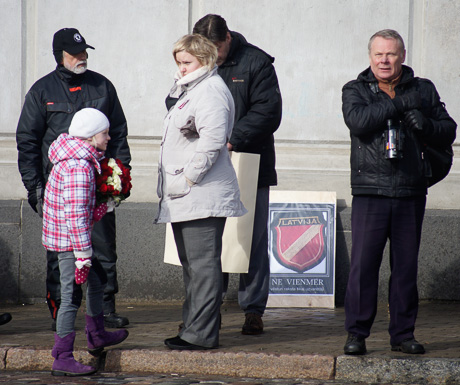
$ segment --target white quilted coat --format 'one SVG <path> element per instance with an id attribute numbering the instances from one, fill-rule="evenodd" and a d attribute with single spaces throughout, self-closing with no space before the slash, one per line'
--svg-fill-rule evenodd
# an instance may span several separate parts
<path id="1" fill-rule="evenodd" d="M 232 96 L 225 83 L 217 73 L 217 67 L 211 70 L 202 67 L 197 70 L 177 80 L 171 92 L 171 96 L 182 94 L 175 106 L 170 109 L 164 121 L 163 132 L 158 171 L 159 175 L 158 182 L 159 209 L 156 221 L 158 223 L 186 221 L 211 217 L 236 217 L 244 215 L 247 211 L 240 200 L 240 194 L 236 175 L 230 160 L 226 144 L 231 134 L 234 121 L 234 104 Z"/>

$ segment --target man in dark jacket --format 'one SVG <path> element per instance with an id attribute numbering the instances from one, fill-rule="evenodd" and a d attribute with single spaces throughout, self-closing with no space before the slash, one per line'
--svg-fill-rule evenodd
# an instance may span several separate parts
<path id="1" fill-rule="evenodd" d="M 110 141 L 106 153 L 107 157 L 119 158 L 125 166 L 129 167 L 131 157 L 127 139 L 127 123 L 114 86 L 106 77 L 87 69 L 87 49 L 93 47 L 88 45 L 77 29 L 65 28 L 56 32 L 53 39 L 53 51 L 57 64 L 56 69 L 36 82 L 27 93 L 17 128 L 18 165 L 22 180 L 28 192 L 28 201 L 33 210 L 41 216 L 43 194 L 52 165 L 48 158 L 48 150 L 51 143 L 62 133 L 67 132 L 74 113 L 84 108 L 89 107 L 98 109 L 106 115 L 110 122 Z M 95 224 L 92 235 L 94 253 L 103 265 L 107 275 L 108 281 L 104 296 L 104 316 L 106 327 L 122 327 L 129 324 L 128 318 L 119 316 L 115 311 L 115 295 L 118 291 L 116 264 L 117 258 L 115 236 L 115 215 L 113 211 L 105 215 L 102 220 Z M 47 301 L 53 318 L 55 321 L 60 302 L 60 283 L 57 253 L 47 251 Z M 81 302 L 81 288 L 80 297 L 75 300 Z"/>
<path id="2" fill-rule="evenodd" d="M 213 42 L 218 47 L 218 72 L 229 88 L 235 101 L 235 123 L 228 146 L 229 150 L 241 152 L 260 154 L 260 165 L 249 270 L 247 274 L 241 274 L 238 297 L 239 304 L 245 313 L 246 319 L 241 333 L 251 335 L 263 333 L 262 319 L 268 298 L 269 280 L 268 234 L 267 229 L 269 197 L 269 188 L 277 184 L 275 165 L 274 133 L 280 125 L 282 112 L 282 100 L 275 70 L 273 64 L 274 58 L 255 46 L 249 44 L 241 34 L 229 30 L 225 21 L 221 16 L 209 14 L 198 21 L 194 26 L 193 33 L 201 34 Z M 228 285 L 228 274 L 224 274 L 224 293 Z"/>
<path id="3" fill-rule="evenodd" d="M 345 354 L 366 354 L 365 340 L 369 335 L 377 310 L 379 270 L 386 242 L 390 239 L 390 258 L 391 276 L 389 284 L 389 302 L 390 320 L 389 329 L 391 350 L 412 354 L 423 354 L 424 346 L 415 340 L 414 331 L 418 308 L 417 267 L 430 167 L 423 152 L 424 144 L 447 146 L 452 144 L 456 135 L 456 124 L 448 114 L 432 81 L 415 77 L 412 68 L 403 65 L 405 58 L 404 42 L 398 32 L 391 30 L 382 30 L 373 35 L 368 43 L 370 67 L 361 73 L 357 79 L 346 84 L 342 89 L 343 115 L 351 137 L 351 183 L 353 199 L 352 210 L 352 244 L 350 272 L 345 300 L 346 328 L 348 336 L 344 349 Z"/>

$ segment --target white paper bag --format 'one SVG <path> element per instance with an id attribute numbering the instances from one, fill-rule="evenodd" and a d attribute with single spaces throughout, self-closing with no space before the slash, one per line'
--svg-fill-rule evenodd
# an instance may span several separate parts
<path id="1" fill-rule="evenodd" d="M 248 271 L 253 229 L 255 205 L 256 197 L 260 155 L 246 153 L 230 152 L 231 158 L 238 180 L 241 200 L 248 211 L 248 213 L 241 217 L 233 217 L 227 218 L 223 236 L 222 263 L 222 268 L 223 272 L 234 273 L 247 273 Z M 176 265 L 181 265 L 177 252 L 171 225 L 168 222 L 166 229 L 164 262 Z"/>

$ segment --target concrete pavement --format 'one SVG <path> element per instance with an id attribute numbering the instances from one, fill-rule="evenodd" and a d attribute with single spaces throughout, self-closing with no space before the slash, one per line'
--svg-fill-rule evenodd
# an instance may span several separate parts
<path id="1" fill-rule="evenodd" d="M 126 341 L 114 348 L 107 349 L 106 357 L 98 362 L 86 352 L 83 310 L 77 318 L 76 358 L 86 363 L 98 364 L 103 371 L 132 373 L 139 372 L 220 375 L 239 377 L 270 378 L 291 378 L 350 381 L 373 383 L 448 384 L 460 384 L 460 304 L 456 302 L 421 302 L 415 337 L 426 347 L 426 355 L 416 356 L 391 351 L 387 332 L 388 314 L 386 306 L 380 306 L 371 336 L 367 340 L 368 354 L 361 357 L 343 356 L 343 347 L 346 337 L 343 308 L 332 309 L 292 308 L 269 308 L 264 316 L 265 334 L 257 336 L 244 336 L 240 332 L 244 316 L 234 302 L 225 303 L 222 308 L 222 327 L 220 335 L 220 348 L 216 350 L 185 352 L 171 351 L 164 346 L 163 339 L 176 335 L 181 318 L 181 303 L 118 303 L 118 312 L 130 318 L 130 335 Z M 0 313 L 10 312 L 14 318 L 11 322 L 0 327 L 0 369 L 9 371 L 50 370 L 53 360 L 50 353 L 53 343 L 53 334 L 47 306 L 43 304 L 16 306 L 1 306 Z"/>

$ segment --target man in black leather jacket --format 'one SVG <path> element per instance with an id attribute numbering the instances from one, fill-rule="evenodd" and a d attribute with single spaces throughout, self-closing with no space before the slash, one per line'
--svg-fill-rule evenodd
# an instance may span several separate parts
<path id="1" fill-rule="evenodd" d="M 429 167 L 423 153 L 423 144 L 446 146 L 452 145 L 456 135 L 456 124 L 448 114 L 432 82 L 426 79 L 414 77 L 413 69 L 402 64 L 405 59 L 404 42 L 398 32 L 391 30 L 382 30 L 373 35 L 369 42 L 370 67 L 361 73 L 357 79 L 346 84 L 342 89 L 343 115 L 351 137 L 351 183 L 353 199 L 352 208 L 352 244 L 350 272 L 345 300 L 347 340 L 343 350 L 347 354 L 366 354 L 365 340 L 369 335 L 377 310 L 379 270 L 386 242 L 390 239 L 390 257 L 391 275 L 389 284 L 390 338 L 391 350 L 412 354 L 423 354 L 424 346 L 415 340 L 414 331 L 418 308 L 417 271 L 418 255 L 425 207 L 429 173 Z M 396 136 L 390 135 L 389 126 L 396 127 Z M 394 148 L 390 139 L 400 139 Z"/>
<path id="2" fill-rule="evenodd" d="M 268 234 L 267 229 L 269 197 L 269 188 L 277 184 L 277 176 L 275 168 L 275 160 L 274 133 L 280 125 L 282 113 L 282 99 L 275 70 L 273 64 L 274 58 L 255 46 L 248 43 L 241 34 L 229 30 L 225 21 L 221 16 L 209 14 L 199 20 L 195 25 L 193 31 L 206 37 L 218 47 L 218 72 L 229 88 L 235 101 L 235 122 L 232 134 L 227 147 L 232 151 L 260 154 L 260 164 L 253 233 L 249 270 L 247 274 L 240 274 L 240 281 L 238 297 L 239 304 L 245 313 L 246 319 L 242 330 L 242 334 L 260 334 L 264 331 L 262 319 L 268 298 L 269 280 Z M 224 293 L 228 285 L 228 274 L 224 274 Z"/>
<path id="3" fill-rule="evenodd" d="M 84 108 L 89 107 L 98 109 L 106 115 L 110 122 L 110 141 L 106 153 L 107 157 L 119 158 L 125 166 L 129 167 L 131 157 L 127 139 L 127 123 L 114 86 L 106 77 L 87 69 L 87 48 L 95 49 L 87 43 L 76 28 L 65 28 L 56 32 L 53 39 L 53 51 L 57 64 L 56 69 L 36 82 L 27 93 L 19 121 L 16 134 L 18 153 L 18 164 L 23 182 L 28 192 L 28 201 L 33 210 L 41 216 L 42 199 L 45 187 L 52 165 L 48 158 L 48 149 L 52 142 L 62 133 L 67 132 L 74 113 Z M 106 327 L 122 327 L 130 323 L 128 319 L 115 313 L 115 295 L 118 291 L 116 264 L 117 258 L 115 237 L 116 233 L 114 212 L 105 215 L 101 221 L 95 223 L 92 235 L 94 253 L 103 265 L 106 272 L 108 280 L 104 296 L 104 316 Z M 47 301 L 52 316 L 55 321 L 60 302 L 60 283 L 57 253 L 47 251 Z M 76 301 L 81 301 L 81 289 L 80 296 Z"/>

